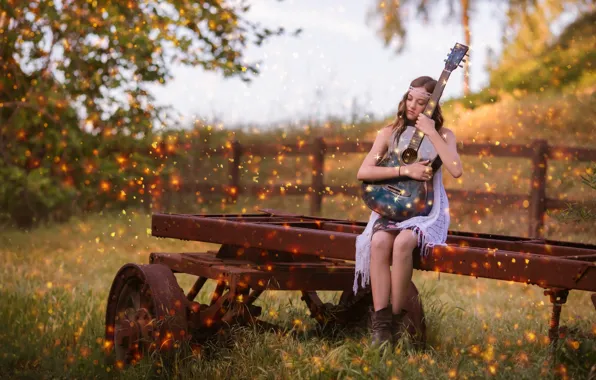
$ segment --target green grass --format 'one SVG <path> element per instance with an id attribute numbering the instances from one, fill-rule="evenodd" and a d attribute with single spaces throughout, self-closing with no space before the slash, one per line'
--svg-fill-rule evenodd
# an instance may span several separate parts
<path id="1" fill-rule="evenodd" d="M 416 271 L 413 278 L 420 291 L 427 316 L 429 350 L 415 351 L 404 346 L 393 352 L 381 352 L 370 347 L 368 332 L 344 330 L 334 337 L 318 335 L 297 292 L 266 292 L 257 302 L 263 309 L 263 319 L 284 326 L 288 333 L 258 332 L 250 328 L 235 328 L 222 338 L 211 343 L 199 352 L 182 351 L 174 369 L 161 374 L 168 378 L 367 378 L 371 377 L 426 378 L 485 378 L 495 372 L 496 377 L 513 379 L 552 376 L 551 363 L 548 359 L 547 329 L 550 316 L 549 302 L 540 288 L 514 283 Z M 0 326 L 0 370 L 9 377 L 28 378 L 99 378 L 112 376 L 115 369 L 105 366 L 102 353 L 104 320 L 107 294 L 115 273 L 125 262 L 147 263 L 149 252 L 205 251 L 218 245 L 148 237 L 149 216 L 131 211 L 73 219 L 69 224 L 43 226 L 28 233 L 7 228 L 0 233 L 0 318 L 3 322 Z M 593 309 L 587 292 L 571 292 L 562 314 L 562 324 L 579 331 L 562 340 L 558 351 L 555 369 L 565 368 L 570 378 L 585 378 L 596 347 L 596 328 Z M 307 214 L 308 201 L 301 197 L 287 197 L 282 203 L 279 198 L 259 200 L 253 199 L 233 205 L 213 204 L 207 212 L 252 212 L 251 207 L 275 207 Z M 147 360 L 119 374 L 123 379 L 146 378 L 150 372 L 151 361 Z M 340 197 L 330 197 L 323 203 L 323 214 L 330 216 L 341 214 Z M 368 211 L 346 205 L 353 201 L 343 198 L 345 206 L 353 211 L 345 216 L 364 221 Z M 177 275 L 181 286 L 188 291 L 194 279 L 188 275 Z M 338 299 L 337 292 L 325 292 L 324 300 Z M 497 224 L 486 228 L 500 230 Z M 500 229 L 511 231 L 510 224 Z"/>
<path id="2" fill-rule="evenodd" d="M 266 292 L 257 302 L 263 309 L 263 319 L 285 327 L 286 333 L 258 332 L 250 328 L 236 328 L 198 351 L 182 350 L 174 368 L 160 374 L 167 378 L 396 378 L 404 379 L 449 378 L 475 379 L 493 377 L 507 379 L 559 378 L 564 374 L 572 379 L 586 378 L 590 364 L 596 362 L 596 316 L 587 292 L 572 291 L 562 313 L 561 322 L 573 332 L 560 342 L 554 364 L 549 358 L 547 333 L 550 316 L 550 303 L 539 287 L 470 277 L 415 271 L 413 279 L 421 293 L 427 319 L 429 350 L 419 352 L 404 346 L 391 353 L 370 348 L 368 332 L 341 330 L 337 336 L 320 336 L 297 292 Z M 0 373 L 7 378 L 147 378 L 152 369 L 150 359 L 115 376 L 115 369 L 104 365 L 103 344 L 106 299 L 115 274 L 125 263 L 148 263 L 149 253 L 217 250 L 218 245 L 149 237 L 150 216 L 130 210 L 117 210 L 74 219 L 66 224 L 43 225 L 27 233 L 6 227 L 0 231 Z M 586 87 L 574 93 L 518 95 L 502 94 L 494 105 L 477 105 L 471 110 L 451 101 L 444 108 L 446 125 L 454 130 L 460 141 L 528 143 L 537 138 L 545 138 L 553 145 L 594 147 L 594 119 L 589 117 L 596 104 L 593 88 Z M 445 174 L 446 188 L 528 194 L 530 187 L 530 161 L 525 159 L 463 157 L 464 176 L 456 180 Z M 253 133 L 206 128 L 199 131 L 199 140 L 219 147 L 232 137 L 244 142 L 294 143 L 322 135 L 327 139 L 373 141 L 375 130 L 386 123 L 380 121 L 355 125 L 346 124 L 264 131 Z M 209 193 L 186 197 L 171 190 L 171 204 L 159 211 L 185 213 L 250 213 L 262 208 L 272 208 L 310 215 L 309 195 L 255 198 L 241 195 L 235 205 Z M 451 230 L 527 236 L 529 210 L 492 205 L 451 202 Z M 242 158 L 241 183 L 276 184 L 307 184 L 312 181 L 308 157 Z M 548 161 L 547 196 L 583 200 L 594 199 L 594 191 L 581 183 L 580 177 L 588 167 L 588 163 Z M 555 211 L 546 217 L 546 238 L 596 244 L 594 225 L 587 221 L 559 220 Z M 325 158 L 325 185 L 357 185 L 355 174 L 365 155 L 337 152 Z M 371 212 L 359 198 L 339 194 L 323 197 L 321 216 L 366 221 Z M 192 174 L 196 179 L 215 184 L 228 182 L 228 162 L 221 158 L 202 157 Z M 178 283 L 187 291 L 195 280 L 192 276 L 177 274 Z M 325 292 L 324 300 L 338 299 L 337 292 Z M 207 291 L 198 297 L 206 300 Z"/>

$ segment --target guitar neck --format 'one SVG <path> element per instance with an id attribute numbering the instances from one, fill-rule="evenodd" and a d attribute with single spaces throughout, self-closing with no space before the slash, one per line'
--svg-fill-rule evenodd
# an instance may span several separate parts
<path id="1" fill-rule="evenodd" d="M 431 118 L 438 104 L 444 90 L 446 84 L 451 72 L 445 69 L 444 68 L 441 75 L 438 80 L 434 90 L 425 108 L 422 113 Z M 419 148 L 423 138 L 424 138 L 424 133 L 421 131 L 417 131 L 412 137 L 408 148 L 417 151 Z"/>

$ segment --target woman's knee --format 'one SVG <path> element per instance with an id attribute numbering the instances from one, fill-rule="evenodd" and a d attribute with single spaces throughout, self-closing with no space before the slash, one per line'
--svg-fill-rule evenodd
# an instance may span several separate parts
<path id="1" fill-rule="evenodd" d="M 393 243 L 393 260 L 402 260 L 410 257 L 413 251 L 417 244 L 417 238 L 413 231 L 409 230 L 402 230 L 395 239 Z"/>
<path id="2" fill-rule="evenodd" d="M 393 236 L 391 234 L 384 231 L 377 231 L 373 236 L 371 242 L 371 257 L 383 259 L 389 259 L 393 242 Z"/>

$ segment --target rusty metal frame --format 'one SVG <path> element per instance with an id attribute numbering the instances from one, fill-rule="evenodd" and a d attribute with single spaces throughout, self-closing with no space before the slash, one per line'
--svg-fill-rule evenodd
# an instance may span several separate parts
<path id="1" fill-rule="evenodd" d="M 477 234 L 450 231 L 447 246 L 434 246 L 423 259 L 414 260 L 415 269 L 526 283 L 536 285 L 546 289 L 557 288 L 596 292 L 596 246 L 546 240 L 534 240 L 520 237 Z M 306 260 L 313 256 L 321 258 L 355 261 L 355 239 L 364 227 L 364 223 L 337 219 L 323 218 L 285 213 L 273 210 L 263 210 L 263 214 L 216 214 L 198 215 L 176 214 L 152 214 L 152 236 L 215 243 L 247 249 L 253 248 L 265 251 L 273 250 L 292 254 L 297 261 Z"/>
<path id="2" fill-rule="evenodd" d="M 204 214 L 200 215 L 156 213 L 152 215 L 152 236 L 221 244 L 218 252 L 194 253 L 150 253 L 150 263 L 167 265 L 172 271 L 192 274 L 200 276 L 187 295 L 190 305 L 189 328 L 201 331 L 239 317 L 245 321 L 260 315 L 260 308 L 252 304 L 263 291 L 269 289 L 302 291 L 302 298 L 307 304 L 313 317 L 326 324 L 330 310 L 334 315 L 332 319 L 341 323 L 364 320 L 367 305 L 372 300 L 369 288 L 355 296 L 351 290 L 354 275 L 355 239 L 365 229 L 365 222 L 300 215 L 264 208 L 261 213 L 247 214 Z M 591 301 L 596 309 L 596 245 L 509 236 L 449 231 L 446 245 L 427 248 L 424 256 L 416 249 L 414 259 L 414 269 L 526 283 L 543 287 L 553 306 L 549 334 L 553 349 L 562 330 L 559 326 L 561 309 L 570 290 L 592 291 Z M 218 283 L 210 305 L 197 304 L 193 300 L 208 278 L 215 279 Z M 344 290 L 339 305 L 323 304 L 317 295 L 316 290 Z M 421 305 L 416 297 L 411 306 L 418 331 L 424 331 Z M 240 302 L 233 302 L 237 296 L 244 297 Z"/>

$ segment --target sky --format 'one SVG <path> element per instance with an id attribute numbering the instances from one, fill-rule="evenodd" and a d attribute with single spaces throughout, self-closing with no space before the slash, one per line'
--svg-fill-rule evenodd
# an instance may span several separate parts
<path id="1" fill-rule="evenodd" d="M 400 99 L 413 79 L 424 74 L 438 79 L 445 66 L 444 60 L 456 42 L 464 43 L 463 29 L 457 18 L 448 22 L 444 21 L 448 13 L 446 2 L 441 2 L 433 9 L 431 23 L 426 25 L 420 20 L 411 17 L 406 24 L 408 35 L 405 49 L 399 56 L 376 35 L 376 26 L 366 24 L 366 14 L 375 0 L 343 1 L 334 0 L 255 0 L 246 17 L 268 27 L 284 26 L 287 31 L 302 27 L 303 31 L 298 37 L 286 36 L 274 36 L 259 47 L 250 45 L 245 53 L 247 61 L 263 61 L 260 74 L 249 83 L 198 68 L 174 66 L 173 79 L 165 85 L 151 87 L 158 104 L 171 104 L 182 116 L 182 124 L 191 123 L 193 119 L 216 120 L 229 128 L 240 124 L 258 127 L 272 126 L 276 123 L 291 122 L 307 119 L 323 119 L 331 115 L 349 118 L 354 100 L 358 103 L 359 118 L 367 116 L 376 119 L 394 114 Z M 499 55 L 501 51 L 502 22 L 506 9 L 491 2 L 482 2 L 482 9 L 474 10 L 471 18 L 470 85 L 472 91 L 478 91 L 488 83 L 488 77 L 484 67 L 489 46 Z M 440 101 L 463 95 L 463 69 L 457 68 L 451 75 Z"/>

